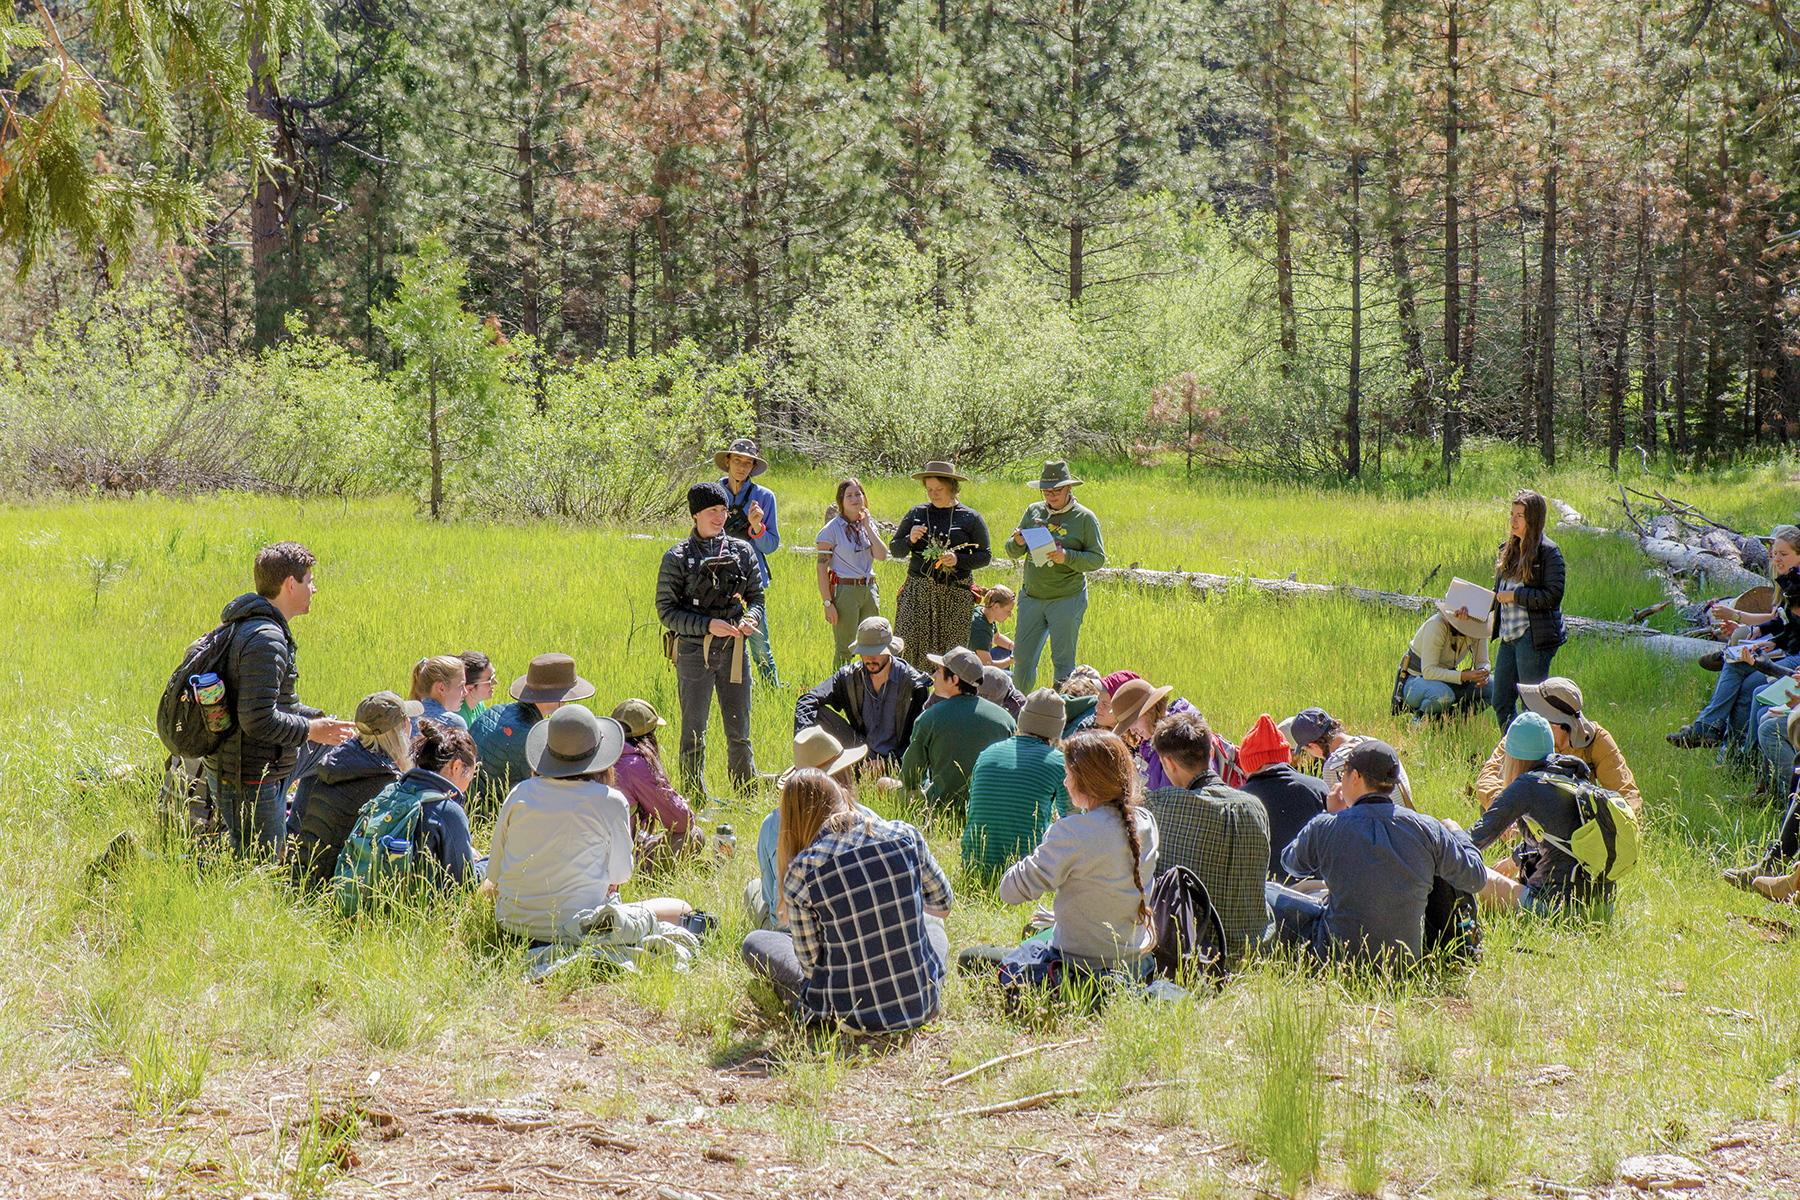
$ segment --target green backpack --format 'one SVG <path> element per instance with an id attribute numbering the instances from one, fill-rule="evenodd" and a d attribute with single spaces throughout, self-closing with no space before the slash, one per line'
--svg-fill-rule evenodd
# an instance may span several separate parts
<path id="1" fill-rule="evenodd" d="M 1610 791 L 1589 780 L 1579 780 L 1554 772 L 1537 772 L 1539 778 L 1570 794 L 1577 806 L 1579 825 L 1566 843 L 1538 829 L 1541 840 L 1571 855 L 1596 881 L 1616 882 L 1634 869 L 1639 856 L 1640 832 L 1636 816 L 1618 793 Z"/>
<path id="2" fill-rule="evenodd" d="M 423 802 L 434 793 L 421 792 L 397 780 L 366 803 L 360 812 L 355 827 L 340 852 L 334 874 L 333 887 L 340 911 L 348 918 L 378 895 L 390 896 L 408 885 L 414 873 L 414 856 L 421 851 L 418 842 L 423 816 Z"/>

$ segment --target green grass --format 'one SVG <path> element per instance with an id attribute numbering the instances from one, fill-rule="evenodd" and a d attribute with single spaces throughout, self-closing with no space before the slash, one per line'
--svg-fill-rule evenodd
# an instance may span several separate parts
<path id="1" fill-rule="evenodd" d="M 1014 1047 L 1087 1035 L 1093 1043 L 986 1072 L 955 1092 L 955 1104 L 982 1104 L 1088 1082 L 1099 1104 L 1231 1149 L 1169 1170 L 1155 1186 L 1168 1195 L 1239 1195 L 1246 1171 L 1276 1189 L 1307 1179 L 1367 1192 L 1380 1177 L 1451 1197 L 1520 1192 L 1532 1176 L 1570 1185 L 1604 1183 L 1619 1158 L 1758 1115 L 1793 1122 L 1793 1103 L 1769 1084 L 1800 1061 L 1800 982 L 1793 951 L 1726 913 L 1764 914 L 1764 902 L 1726 889 L 1716 872 L 1767 836 L 1773 814 L 1732 799 L 1750 785 L 1660 737 L 1693 715 L 1712 677 L 1616 645 L 1577 639 L 1555 658 L 1626 751 L 1648 801 L 1647 853 L 1609 925 L 1590 930 L 1499 919 L 1473 976 L 1377 984 L 1265 962 L 1216 995 L 1169 1007 L 1117 1002 L 1095 1017 L 1064 1009 L 1017 1021 L 979 981 L 951 979 L 945 1020 L 927 1037 L 874 1048 L 801 1036 L 758 1011 L 735 953 L 752 832 L 767 802 L 720 809 L 740 829 L 740 855 L 723 869 L 628 885 L 628 894 L 671 891 L 723 917 L 721 936 L 688 975 L 579 973 L 534 987 L 520 981 L 521 957 L 475 901 L 346 925 L 261 872 L 200 872 L 176 855 L 153 855 L 112 878 L 88 878 L 86 865 L 121 828 L 155 846 L 153 701 L 181 651 L 243 589 L 254 547 L 283 537 L 306 541 L 321 557 L 316 611 L 298 622 L 304 698 L 341 714 L 376 687 L 405 688 L 411 663 L 429 653 L 485 649 L 508 681 L 535 652 L 568 650 L 598 686 L 596 709 L 639 694 L 675 716 L 673 673 L 660 657 L 651 594 L 658 555 L 680 532 L 428 524 L 403 503 L 215 499 L 0 508 L 0 620 L 9 631 L 0 746 L 0 876 L 14 882 L 0 942 L 0 1076 L 15 1096 L 69 1064 L 112 1066 L 123 1106 L 148 1127 L 223 1074 L 353 1052 L 426 1063 L 471 1095 L 503 1094 L 515 1079 L 480 1047 L 584 1045 L 596 1004 L 631 1014 L 636 1035 L 609 1043 L 618 1082 L 562 1097 L 566 1106 L 607 1118 L 631 1112 L 636 1079 L 685 1078 L 765 1052 L 775 1059 L 781 1102 L 734 1114 L 803 1162 L 868 1162 L 851 1104 L 873 1097 L 901 1116 L 951 1102 L 924 1085 Z M 1235 739 L 1265 710 L 1279 718 L 1314 702 L 1400 746 L 1424 808 L 1469 822 L 1473 773 L 1496 739 L 1491 720 L 1412 728 L 1386 712 L 1393 665 L 1417 618 L 1348 601 L 1190 600 L 1110 586 L 1096 591 L 1081 658 L 1171 683 Z M 1429 571 L 1485 579 L 1514 477 L 1484 466 L 1453 490 L 1415 496 L 1099 471 L 1083 498 L 1105 521 L 1113 561 L 1414 589 Z M 832 661 L 806 554 L 777 555 L 771 619 L 783 676 L 804 685 L 823 677 Z M 1628 544 L 1569 536 L 1570 612 L 1611 618 L 1658 596 Z M 1778 466 L 1671 485 L 1710 513 L 1758 530 L 1794 515 L 1796 491 Z M 340 1118 L 314 1097 L 275 1160 L 232 1168 L 297 1193 L 317 1192 L 335 1170 Z M 946 1165 L 1034 1135 L 1021 1123 L 953 1123 L 915 1133 L 924 1162 Z M 830 497 L 832 477 L 784 468 L 772 474 L 789 543 L 806 544 Z M 950 921 L 954 945 L 1015 940 L 1023 914 L 965 887 Z M 752 728 L 764 770 L 785 761 L 793 695 L 759 693 Z M 991 479 L 964 490 L 1000 539 L 1032 492 Z M 1609 522 L 1603 474 L 1577 467 L 1538 485 Z M 918 492 L 906 481 L 870 481 L 877 514 L 895 519 Z M 953 874 L 959 828 L 938 820 L 927 832 Z M 1131 1082 L 1176 1078 L 1190 1085 L 1123 1097 Z M 723 795 L 723 746 L 715 724 L 708 765 Z M 898 568 L 883 573 L 888 611 Z"/>

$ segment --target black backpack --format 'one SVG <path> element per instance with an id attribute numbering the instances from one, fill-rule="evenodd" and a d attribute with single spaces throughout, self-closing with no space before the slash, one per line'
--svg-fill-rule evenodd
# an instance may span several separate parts
<path id="1" fill-rule="evenodd" d="M 216 627 L 189 646 L 181 663 L 167 683 L 157 708 L 157 732 L 166 749 L 173 755 L 187 758 L 204 759 L 214 754 L 236 727 L 234 697 L 226 669 L 232 643 L 239 622 L 229 622 Z M 215 709 L 223 708 L 225 715 L 218 728 L 210 727 L 206 718 L 207 708 L 196 695 L 190 681 L 194 676 L 216 673 L 225 684 L 225 695 Z"/>
<path id="2" fill-rule="evenodd" d="M 1433 886 L 1427 900 L 1423 924 L 1422 950 L 1427 957 L 1441 955 L 1452 960 L 1478 961 L 1481 956 L 1482 929 L 1477 902 L 1473 894 L 1457 889 L 1441 876 L 1434 879 Z"/>
<path id="3" fill-rule="evenodd" d="M 1154 948 L 1155 975 L 1188 985 L 1188 981 L 1211 980 L 1217 987 L 1225 978 L 1226 941 L 1222 923 L 1203 882 L 1188 867 L 1176 865 L 1163 872 L 1153 884 L 1147 899 L 1156 940 Z"/>

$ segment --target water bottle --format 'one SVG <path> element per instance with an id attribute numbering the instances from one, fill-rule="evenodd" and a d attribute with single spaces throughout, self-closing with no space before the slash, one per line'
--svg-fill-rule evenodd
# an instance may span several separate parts
<path id="1" fill-rule="evenodd" d="M 735 854 L 735 834 L 732 826 L 727 823 L 721 823 L 717 827 L 714 843 L 715 855 L 722 860 L 729 859 Z"/>
<path id="2" fill-rule="evenodd" d="M 223 681 L 218 674 L 209 672 L 201 675 L 190 676 L 190 687 L 196 700 L 201 707 L 205 722 L 209 730 L 216 733 L 223 732 L 229 728 L 231 721 L 231 714 L 224 702 L 226 689 Z"/>

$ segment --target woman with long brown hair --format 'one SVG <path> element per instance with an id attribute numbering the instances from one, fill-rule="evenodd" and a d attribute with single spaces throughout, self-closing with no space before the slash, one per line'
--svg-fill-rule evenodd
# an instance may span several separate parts
<path id="1" fill-rule="evenodd" d="M 1565 588 L 1565 563 L 1559 547 L 1544 534 L 1548 505 L 1543 495 L 1523 488 L 1511 499 L 1509 536 L 1501 546 L 1496 561 L 1494 591 L 1496 595 L 1491 636 L 1500 640 L 1493 658 L 1493 705 L 1500 728 L 1507 729 L 1518 707 L 1518 683 L 1538 683 L 1548 678 L 1553 655 L 1567 637 L 1560 608 Z"/>
<path id="2" fill-rule="evenodd" d="M 824 604 L 824 618 L 835 630 L 837 668 L 850 663 L 858 627 L 863 620 L 880 615 L 880 599 L 872 563 L 889 559 L 889 550 L 878 535 L 861 480 L 849 476 L 838 483 L 835 498 L 836 513 L 817 534 L 816 542 L 818 587 Z"/>

